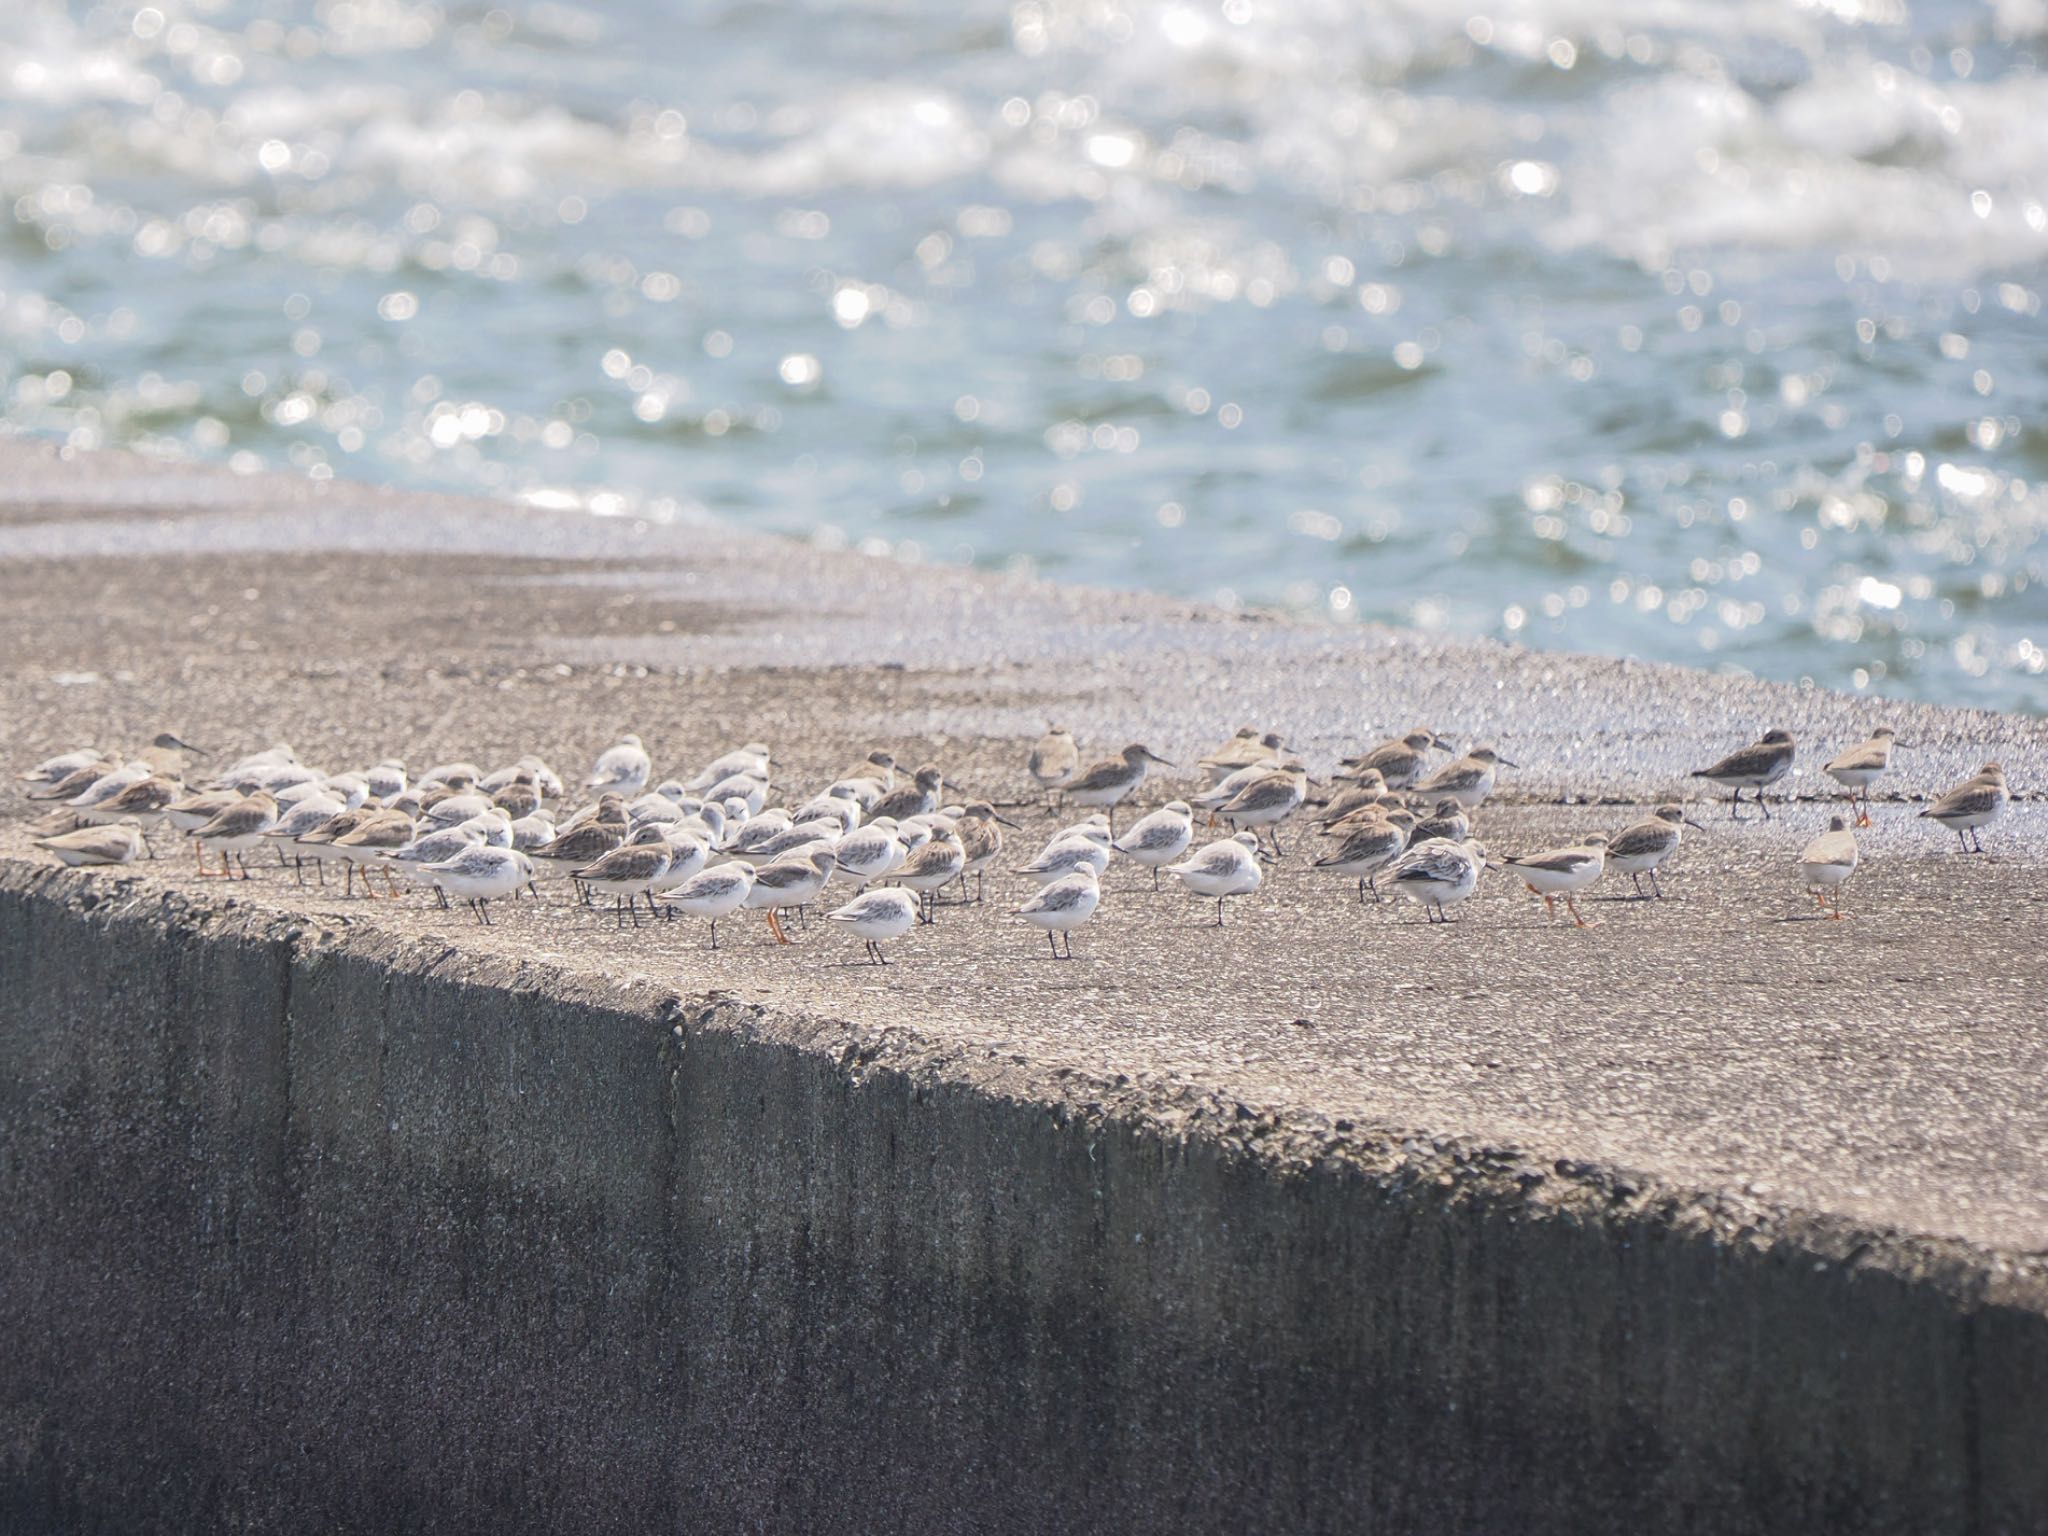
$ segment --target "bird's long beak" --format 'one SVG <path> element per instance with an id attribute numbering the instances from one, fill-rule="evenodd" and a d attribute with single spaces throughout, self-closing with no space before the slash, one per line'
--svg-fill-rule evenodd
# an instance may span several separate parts
<path id="1" fill-rule="evenodd" d="M 1451 752 L 1456 750 L 1454 743 L 1448 739 L 1435 735 L 1432 739 L 1436 747 L 1447 752 Z"/>
<path id="2" fill-rule="evenodd" d="M 1521 766 L 1512 760 L 1502 757 L 1497 759 L 1502 766 L 1517 767 Z"/>
<path id="3" fill-rule="evenodd" d="M 1150 761 L 1171 768 L 1178 766 L 1168 760 L 1148 750 L 1145 755 Z"/>
<path id="4" fill-rule="evenodd" d="M 1019 829 L 1019 824 L 1013 822 L 1006 818 L 999 815 L 994 815 L 992 819 L 1004 826 L 1014 829 Z"/>
<path id="5" fill-rule="evenodd" d="M 209 757 L 213 755 L 205 749 L 200 748 L 195 745 L 174 736 L 172 739 L 177 747 L 182 750 L 192 752 L 203 757 Z"/>
<path id="6" fill-rule="evenodd" d="M 1689 817 L 1683 817 L 1682 819 L 1685 825 L 1689 826 L 1705 834 L 1709 830 L 1701 824 L 1694 821 Z"/>

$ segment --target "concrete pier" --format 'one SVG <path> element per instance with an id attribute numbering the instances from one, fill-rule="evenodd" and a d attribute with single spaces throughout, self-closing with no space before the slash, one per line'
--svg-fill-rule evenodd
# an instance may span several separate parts
<path id="1" fill-rule="evenodd" d="M 696 924 L 614 932 L 609 914 L 523 904 L 488 933 L 425 904 L 349 901 L 271 867 L 246 885 L 199 882 L 176 852 L 114 873 L 63 873 L 32 853 L 19 798 L 0 809 L 0 1325 L 0 1524 L 12 1530 L 881 1528 L 2027 1532 L 2048 1526 L 2048 1036 L 2041 814 L 2026 801 L 1966 860 L 1906 802 L 1881 802 L 1843 923 L 1811 921 L 1789 861 L 1831 808 L 1814 764 L 1886 720 L 1911 741 L 1892 792 L 1923 796 L 1997 756 L 2021 792 L 2048 781 L 2041 720 L 1888 705 L 1728 677 L 1274 620 L 826 554 L 703 528 L 644 525 L 0 448 L 0 764 L 171 728 L 227 754 L 287 738 L 309 762 L 546 753 L 565 774 L 630 728 L 671 768 L 761 734 L 792 784 L 822 781 L 876 743 L 1006 802 L 1024 799 L 1023 746 L 1055 715 L 1098 749 L 1140 738 L 1183 764 L 1247 720 L 1286 730 L 1312 763 L 1419 721 L 1518 759 L 1482 832 L 1507 849 L 1621 825 L 1722 749 L 1783 723 L 1805 744 L 1781 819 L 1689 840 L 1662 903 L 1601 903 L 1598 928 L 1559 927 L 1502 878 L 1437 931 L 1288 860 L 1219 937 L 1204 912 L 1120 867 L 1070 966 L 1005 911 L 1028 887 L 1013 875 L 906 943 L 885 975 L 816 927 L 792 950 L 737 924 L 714 955 Z"/>

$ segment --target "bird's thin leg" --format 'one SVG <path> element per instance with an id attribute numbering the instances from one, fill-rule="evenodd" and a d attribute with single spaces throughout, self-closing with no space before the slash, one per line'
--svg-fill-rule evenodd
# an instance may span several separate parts
<path id="1" fill-rule="evenodd" d="M 1768 805 L 1765 799 L 1762 787 L 1760 785 L 1755 792 L 1756 802 L 1762 812 L 1764 820 L 1768 821 L 1773 819 L 1768 809 Z"/>
<path id="2" fill-rule="evenodd" d="M 1366 883 L 1376 904 L 1383 903 L 1384 899 L 1377 893 L 1376 876 L 1369 876 Z"/>
<path id="3" fill-rule="evenodd" d="M 712 919 L 710 923 L 710 947 L 714 950 L 718 949 L 717 935 L 716 930 L 716 919 Z"/>
<path id="4" fill-rule="evenodd" d="M 236 864 L 240 867 L 242 880 L 247 881 L 251 877 L 241 853 L 238 850 L 235 855 Z"/>
<path id="5" fill-rule="evenodd" d="M 388 865 L 384 870 L 388 894 L 391 899 L 398 899 L 402 894 L 396 884 L 394 875 Z"/>
<path id="6" fill-rule="evenodd" d="M 1217 926 L 1220 928 L 1225 926 L 1225 902 L 1226 898 L 1218 896 L 1218 911 Z"/>
<path id="7" fill-rule="evenodd" d="M 1358 897 L 1360 904 L 1364 904 L 1367 897 L 1368 879 L 1365 877 L 1360 877 L 1358 884 Z"/>
<path id="8" fill-rule="evenodd" d="M 1736 785 L 1731 794 L 1731 819 L 1738 821 L 1742 819 L 1740 815 L 1740 787 Z"/>
<path id="9" fill-rule="evenodd" d="M 1972 851 L 1978 853 L 1984 853 L 1981 843 L 1981 832 L 1979 828 L 1970 828 L 1973 847 Z"/>
<path id="10" fill-rule="evenodd" d="M 1049 946 L 1051 950 L 1053 958 L 1059 958 L 1058 943 L 1051 929 L 1046 929 Z"/>
<path id="11" fill-rule="evenodd" d="M 1658 899 L 1662 898 L 1661 883 L 1657 871 L 1653 867 L 1649 872 L 1653 894 Z"/>
<path id="12" fill-rule="evenodd" d="M 1567 892 L 1564 898 L 1577 926 L 1583 928 L 1590 925 L 1576 907 L 1575 898 L 1572 893 Z"/>

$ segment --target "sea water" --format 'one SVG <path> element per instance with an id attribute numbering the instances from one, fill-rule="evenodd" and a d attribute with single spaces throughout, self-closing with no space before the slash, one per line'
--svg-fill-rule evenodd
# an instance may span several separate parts
<path id="1" fill-rule="evenodd" d="M 721 520 L 884 554 L 1689 663 L 1904 696 L 2048 708 L 2048 79 L 2048 0 L 1472 0 L 1466 5 L 1345 0 L 856 0 L 827 4 L 171 0 L 0 4 L 0 422 L 12 429 L 260 468 L 485 492 L 602 516 Z"/>

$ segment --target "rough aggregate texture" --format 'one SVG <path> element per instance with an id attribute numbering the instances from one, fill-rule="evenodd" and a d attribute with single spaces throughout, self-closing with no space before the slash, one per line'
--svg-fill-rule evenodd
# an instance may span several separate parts
<path id="1" fill-rule="evenodd" d="M 1388 1529 L 2023 1530 L 2048 1519 L 2036 1457 L 2048 1378 L 2048 1147 L 2040 810 L 2022 802 L 1974 857 L 1882 797 L 1842 924 L 1811 919 L 1790 861 L 1832 807 L 1795 797 L 1777 822 L 1688 835 L 1661 903 L 1594 902 L 1599 927 L 1569 929 L 1503 876 L 1440 931 L 1287 860 L 1228 926 L 1120 864 L 1070 966 L 1006 911 L 1031 887 L 1008 872 L 870 971 L 838 934 L 775 950 L 755 918 L 711 954 L 694 922 L 615 932 L 610 914 L 518 903 L 488 932 L 421 902 L 350 901 L 260 864 L 254 882 L 200 882 L 177 853 L 109 875 L 50 872 L 13 797 L 0 811 L 1 1012 L 9 1246 L 0 1329 L 33 1343 L 0 1402 L 0 1454 L 20 1522 L 118 1530 L 203 1523 L 751 1525 L 859 1517 L 890 1525 L 1180 1529 L 1239 1521 Z M 1780 722 L 1811 744 L 1794 797 L 1825 793 L 1810 765 L 1887 720 L 1908 740 L 1894 791 L 1922 797 L 1997 755 L 2021 791 L 2048 780 L 2042 721 L 1903 706 L 1660 668 L 1265 619 L 863 560 L 734 536 L 86 459 L 0 443 L 0 764 L 172 727 L 229 755 L 282 737 L 329 766 L 543 750 L 566 776 L 629 728 L 672 770 L 761 735 L 792 785 L 819 784 L 878 743 L 1010 805 L 1025 800 L 1024 751 L 1051 715 L 1101 750 L 1138 738 L 1185 764 L 1246 720 L 1283 729 L 1320 772 L 1345 750 L 1420 721 L 1517 758 L 1479 831 L 1498 850 L 1616 829 L 1718 752 Z M 1054 823 L 1020 804 L 1015 867 Z"/>

